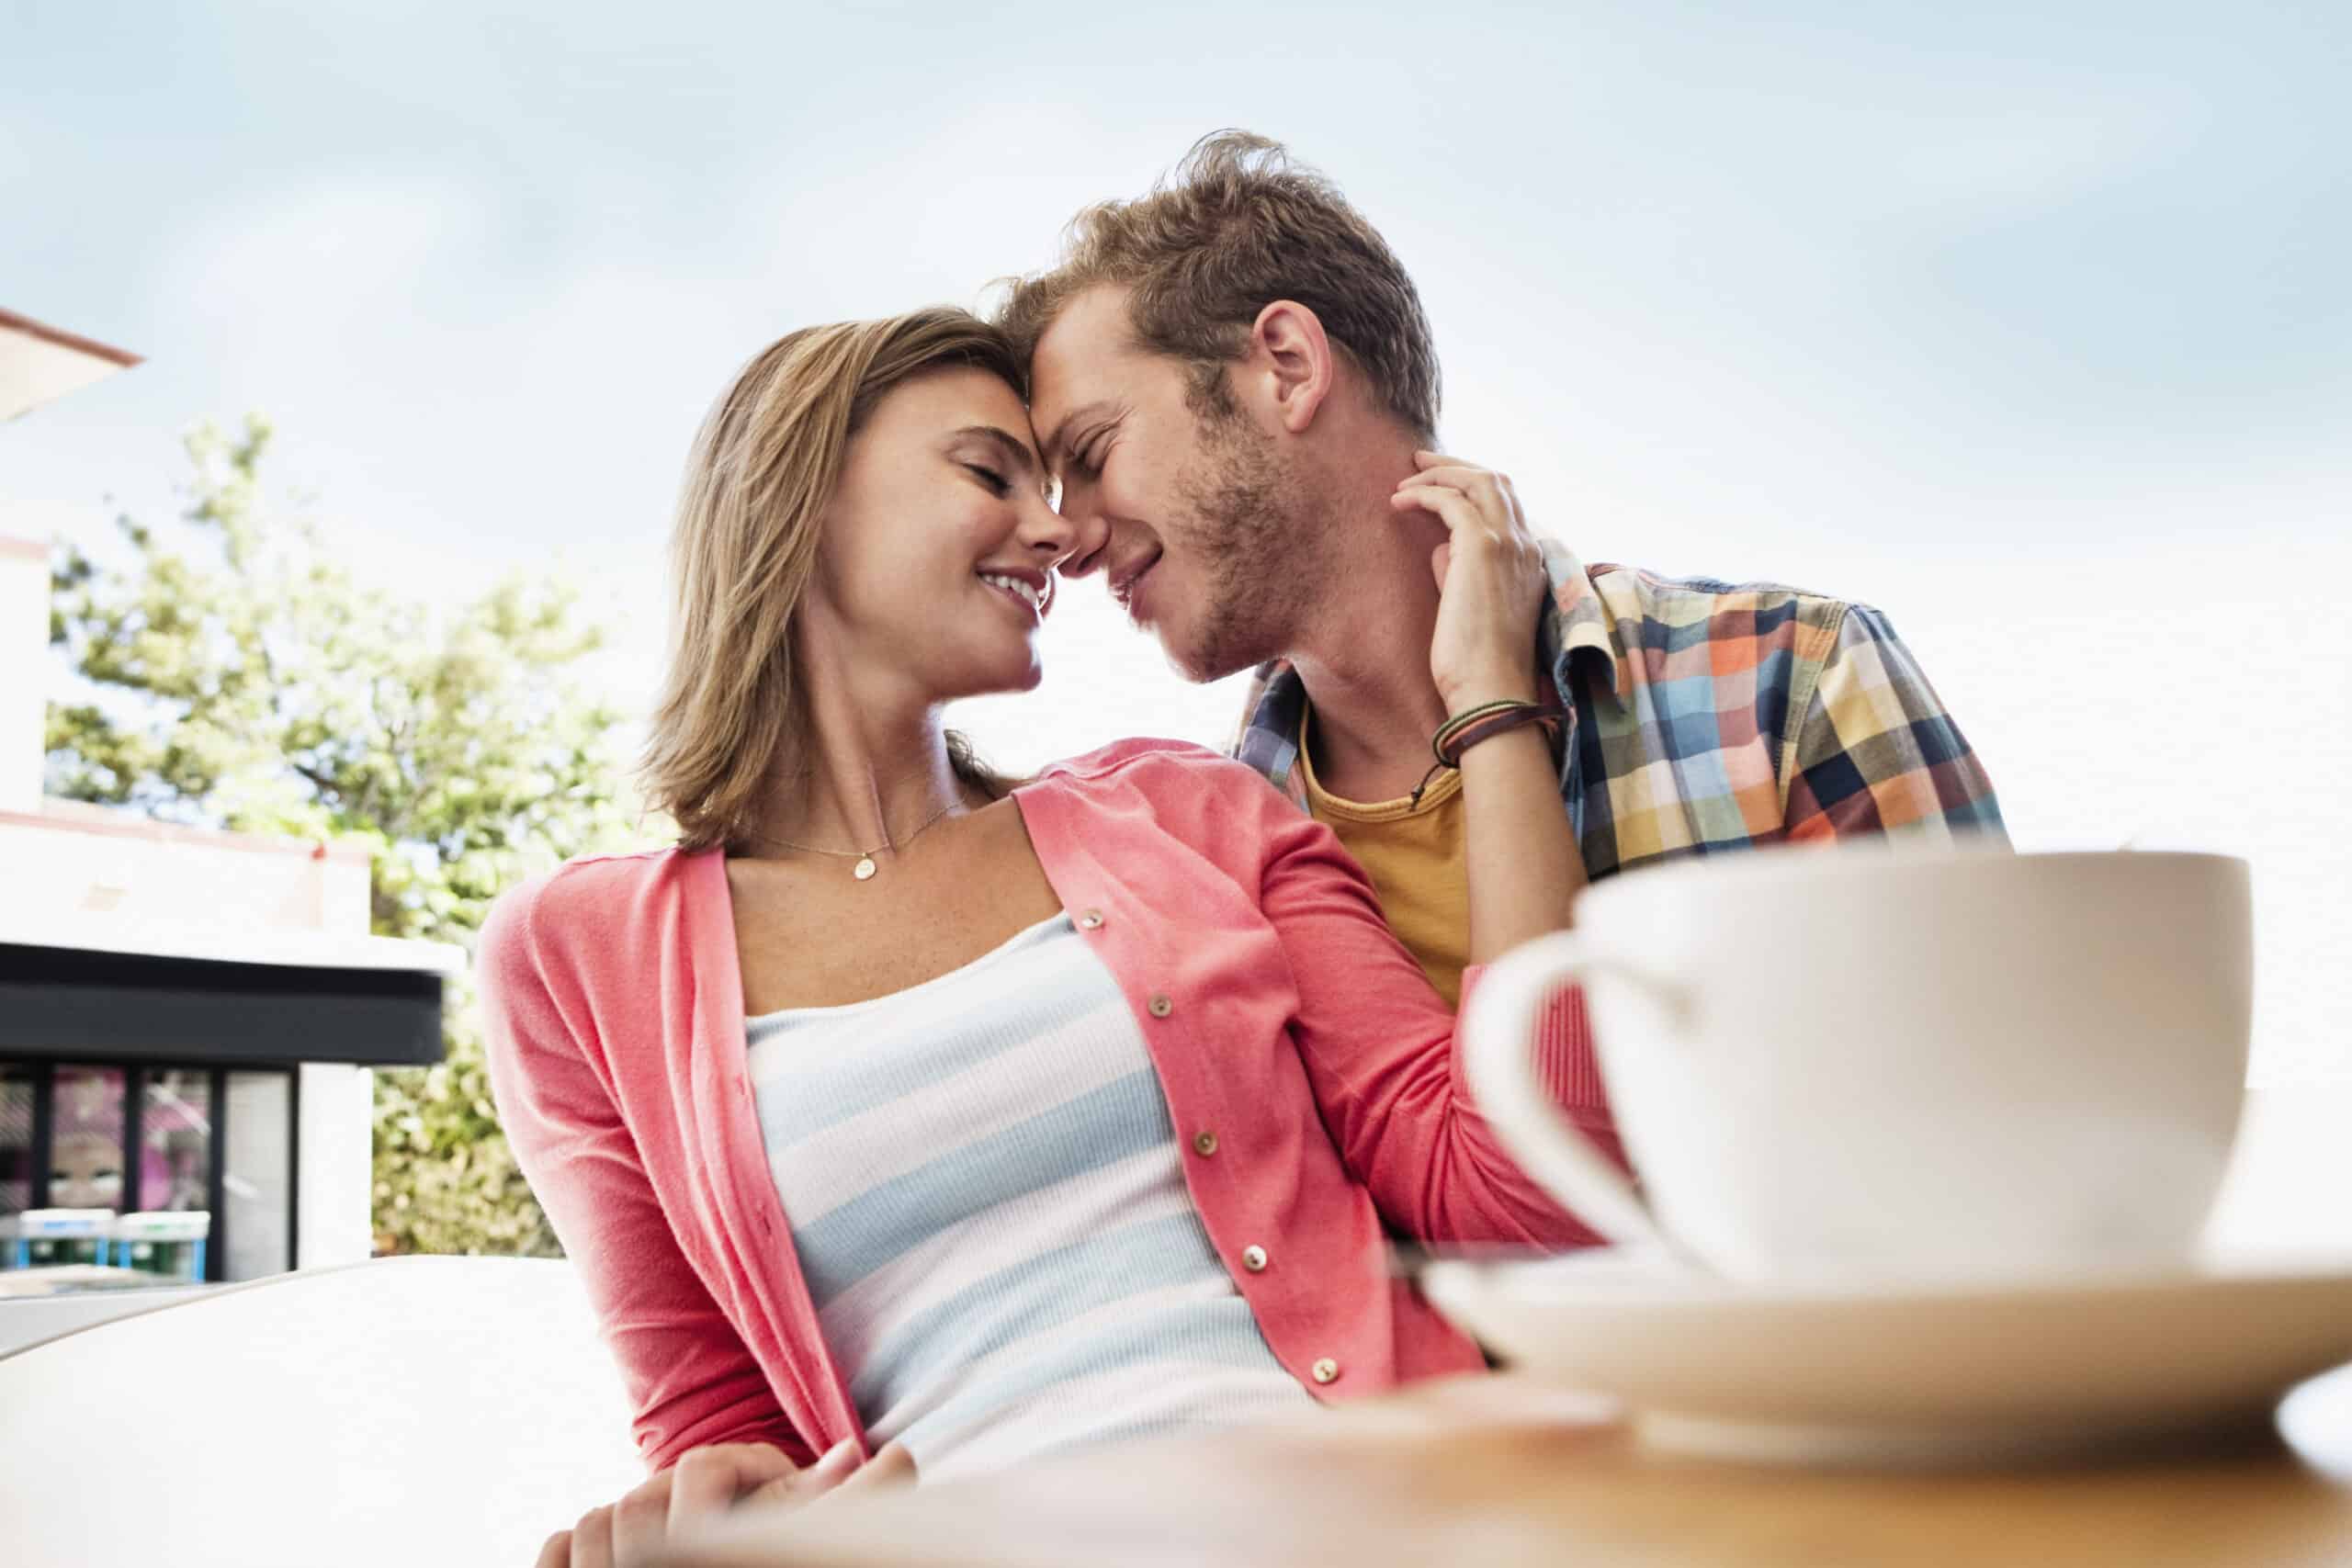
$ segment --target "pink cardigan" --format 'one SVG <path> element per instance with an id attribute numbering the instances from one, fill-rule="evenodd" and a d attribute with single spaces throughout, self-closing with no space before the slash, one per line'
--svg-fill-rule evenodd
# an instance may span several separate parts
<path id="1" fill-rule="evenodd" d="M 1577 1246 L 1597 1239 L 1514 1167 L 1470 1102 L 1453 1044 L 1453 1019 L 1385 926 L 1370 886 L 1335 838 L 1243 766 L 1196 747 L 1137 739 L 1057 765 L 1013 795 L 1048 881 L 1127 996 L 1164 1086 L 1198 1213 L 1278 1359 L 1319 1397 L 1367 1394 L 1411 1378 L 1482 1365 L 1472 1344 L 1390 1275 L 1383 1227 L 1431 1242 Z M 864 1428 L 822 1337 L 768 1166 L 747 1075 L 741 987 L 722 854 L 670 851 L 578 860 L 498 899 L 478 948 L 495 1097 L 515 1155 L 586 1285 L 633 1402 L 639 1449 L 657 1471 L 700 1444 L 759 1440 L 807 1460 Z M 1555 1008 L 1541 1045 L 1546 1079 L 1571 1113 L 1615 1146 L 1577 997 Z M 1238 1261 L 1254 1245 L 1272 1259 L 1255 1272 Z"/>

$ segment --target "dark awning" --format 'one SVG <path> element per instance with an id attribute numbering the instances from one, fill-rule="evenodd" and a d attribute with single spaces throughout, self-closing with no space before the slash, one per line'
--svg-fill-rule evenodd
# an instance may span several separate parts
<path id="1" fill-rule="evenodd" d="M 56 943 L 11 931 L 0 943 L 0 1059 L 172 1061 L 260 1065 L 325 1062 L 411 1066 L 441 1061 L 444 979 L 462 960 L 457 949 L 375 939 L 276 939 L 252 944 L 259 951 L 232 958 L 142 950 L 119 937 L 98 945 Z"/>

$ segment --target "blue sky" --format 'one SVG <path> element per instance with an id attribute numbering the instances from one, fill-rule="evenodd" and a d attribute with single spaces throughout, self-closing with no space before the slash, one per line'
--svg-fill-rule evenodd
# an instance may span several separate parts
<path id="1" fill-rule="evenodd" d="M 658 554 L 693 424 L 738 361 L 795 324 L 976 297 L 989 277 L 1044 263 L 1061 222 L 1083 201 L 1139 190 L 1200 132 L 1235 123 L 1281 137 L 1339 180 L 1414 269 L 1440 335 L 1451 448 L 1512 471 L 1540 524 L 1592 558 L 1803 582 L 1890 608 L 1992 766 L 2023 843 L 2189 842 L 2253 854 L 2265 893 L 2265 1051 L 2278 1072 L 2352 1073 L 2343 795 L 2352 688 L 2336 608 L 2352 561 L 2352 10 L 2339 6 L 1611 4 L 1295 6 L 159 6 L 0 3 L 0 305 L 147 354 L 151 362 L 0 430 L 0 532 L 94 534 L 119 502 L 165 512 L 187 423 L 260 408 L 279 423 L 278 480 L 313 491 L 345 547 L 418 591 L 456 594 L 494 570 L 563 568 L 600 593 L 622 628 L 614 690 L 636 702 L 659 638 Z M 1182 688 L 1088 589 L 1048 632 L 1046 690 L 967 716 L 991 753 L 1022 764 L 1136 729 L 1219 738 L 1234 694 Z"/>

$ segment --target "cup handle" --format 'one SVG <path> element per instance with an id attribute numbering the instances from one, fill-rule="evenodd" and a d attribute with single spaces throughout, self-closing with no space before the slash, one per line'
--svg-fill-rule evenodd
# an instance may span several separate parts
<path id="1" fill-rule="evenodd" d="M 1656 1247 L 1679 1256 L 1684 1251 L 1668 1236 L 1636 1190 L 1612 1161 L 1555 1106 L 1536 1076 L 1532 1047 L 1540 1016 L 1559 984 L 1601 969 L 1679 1005 L 1682 995 L 1672 987 L 1592 953 L 1577 932 L 1562 931 L 1532 940 L 1505 954 L 1484 971 L 1462 1021 L 1466 1073 L 1479 1111 L 1526 1171 L 1588 1224 L 1619 1245 Z"/>

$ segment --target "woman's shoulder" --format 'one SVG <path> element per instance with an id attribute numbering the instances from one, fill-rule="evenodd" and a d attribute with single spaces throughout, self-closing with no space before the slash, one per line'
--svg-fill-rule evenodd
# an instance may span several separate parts
<path id="1" fill-rule="evenodd" d="M 1120 739 L 1091 751 L 1050 764 L 1039 774 L 1036 784 L 1057 783 L 1080 790 L 1104 786 L 1159 791 L 1196 791 L 1227 792 L 1253 785 L 1260 789 L 1271 789 L 1261 776 L 1243 763 L 1199 743 L 1171 739 L 1142 737 Z"/>
<path id="2" fill-rule="evenodd" d="M 1282 818 L 1298 814 L 1272 785 L 1249 766 L 1199 744 L 1180 740 L 1143 738 L 1125 739 L 1048 767 L 1027 789 L 1050 796 L 1061 819 L 1092 836 L 1134 829 L 1151 836 L 1172 836 L 1199 851 L 1221 845 L 1252 857 L 1267 852 L 1267 840 L 1279 835 Z"/>
<path id="3" fill-rule="evenodd" d="M 555 946 L 591 952 L 605 952 L 639 920 L 650 900 L 667 896 L 694 856 L 675 848 L 579 856 L 511 886 L 494 899 L 481 930 L 476 962 L 491 976 L 521 964 L 542 966 Z"/>

